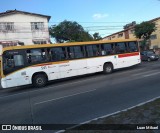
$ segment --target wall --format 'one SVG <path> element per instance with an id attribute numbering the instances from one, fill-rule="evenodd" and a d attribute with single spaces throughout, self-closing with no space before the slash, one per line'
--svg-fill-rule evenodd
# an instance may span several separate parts
<path id="1" fill-rule="evenodd" d="M 37 16 L 33 15 L 29 15 L 23 14 L 17 13 L 19 14 L 14 14 L 5 16 L 1 16 L 0 18 L 0 22 L 14 22 L 14 31 L 4 32 L 6 31 L 2 32 L 0 30 L 0 41 L 13 41 L 17 40 L 23 42 L 24 42 L 25 45 L 29 45 L 33 44 L 33 41 L 31 40 L 38 39 L 44 39 L 49 41 L 48 23 L 48 21 L 46 17 Z M 32 32 L 31 29 L 31 22 L 44 22 L 44 30 L 42 31 Z"/>
<path id="2" fill-rule="evenodd" d="M 157 28 L 155 32 L 152 33 L 152 35 L 156 35 L 156 39 L 151 39 L 151 45 L 152 43 L 151 48 L 152 50 L 155 46 L 156 47 L 160 48 L 160 19 L 159 19 L 155 21 L 156 27 Z"/>
<path id="3" fill-rule="evenodd" d="M 154 21 L 156 23 L 156 27 L 157 27 L 156 31 L 152 33 L 152 35 L 156 35 L 156 38 L 155 39 L 151 39 L 151 44 L 150 49 L 152 49 L 156 47 L 156 48 L 160 48 L 160 19 L 158 19 Z M 126 30 L 125 30 L 118 32 L 109 36 L 106 37 L 102 40 L 110 40 L 109 38 L 111 38 L 111 40 L 120 39 L 126 39 L 125 36 L 125 32 Z M 133 28 L 127 30 L 129 32 L 129 39 L 136 39 L 136 37 L 135 37 Z M 123 32 L 123 37 L 118 38 L 118 34 L 121 32 Z M 114 38 L 112 37 L 115 36 Z"/>

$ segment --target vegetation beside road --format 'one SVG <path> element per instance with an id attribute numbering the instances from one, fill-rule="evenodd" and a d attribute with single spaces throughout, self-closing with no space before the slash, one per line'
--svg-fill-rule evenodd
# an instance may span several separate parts
<path id="1" fill-rule="evenodd" d="M 92 121 L 89 123 L 87 124 L 160 124 L 160 99 L 158 99 L 149 103 L 143 104 L 145 105 L 135 107 L 135 108 L 127 110 L 117 114 L 104 118 L 103 118 L 96 120 Z M 115 130 L 114 131 L 108 130 L 103 131 L 101 130 L 82 130 L 77 131 L 73 129 L 71 130 L 66 131 L 66 133 L 140 133 L 155 133 L 160 131 L 158 130 L 128 130 L 124 131 L 124 130 L 119 131 Z"/>
<path id="2" fill-rule="evenodd" d="M 77 42 L 92 41 L 100 40 L 103 38 L 98 34 L 100 33 L 96 32 L 92 35 L 87 31 L 79 24 L 75 21 L 70 21 L 64 20 L 64 21 L 60 23 L 57 25 L 52 25 L 49 29 L 50 36 L 55 39 L 57 43 L 73 42 Z"/>

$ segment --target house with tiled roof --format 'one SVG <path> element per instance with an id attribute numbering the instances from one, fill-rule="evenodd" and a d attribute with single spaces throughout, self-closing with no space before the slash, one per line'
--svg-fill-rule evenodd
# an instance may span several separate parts
<path id="1" fill-rule="evenodd" d="M 112 40 L 117 39 L 115 40 L 120 39 L 134 39 L 136 38 L 134 34 L 134 27 L 136 24 L 136 23 L 134 20 L 132 23 L 125 25 L 123 30 L 120 31 L 107 36 L 102 39 L 105 40 Z M 151 38 L 151 44 L 150 49 L 159 48 L 160 48 L 160 17 L 156 18 L 155 18 L 151 20 L 148 21 L 153 22 L 156 24 L 156 31 L 152 33 Z"/>
<path id="2" fill-rule="evenodd" d="M 48 27 L 48 23 L 51 17 L 51 16 L 34 13 L 16 10 L 9 10 L 5 12 L 1 12 L 0 15 L 0 54 L 3 47 L 13 46 L 20 45 L 26 45 L 41 44 L 45 44 L 50 43 L 50 40 Z"/>

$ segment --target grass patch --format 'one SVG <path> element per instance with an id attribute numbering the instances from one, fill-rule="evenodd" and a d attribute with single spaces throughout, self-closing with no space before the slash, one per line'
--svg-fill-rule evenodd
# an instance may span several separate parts
<path id="1" fill-rule="evenodd" d="M 157 100 L 147 103 L 141 106 L 138 106 L 132 109 L 125 111 L 124 111 L 120 113 L 96 120 L 90 122 L 89 124 L 93 125 L 90 130 L 85 130 L 85 127 L 84 130 L 76 130 L 76 128 L 74 128 L 70 130 L 66 130 L 65 133 L 140 133 L 156 133 L 160 132 L 160 130 L 96 130 L 92 130 L 93 126 L 103 125 L 103 124 L 107 126 L 109 124 L 156 124 L 160 124 L 160 99 L 157 99 Z M 77 127 L 79 128 L 84 128 L 81 126 Z M 160 129 L 160 127 L 158 128 Z"/>

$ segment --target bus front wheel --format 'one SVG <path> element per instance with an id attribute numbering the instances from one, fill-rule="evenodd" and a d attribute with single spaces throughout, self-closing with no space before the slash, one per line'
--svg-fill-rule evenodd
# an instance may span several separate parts
<path id="1" fill-rule="evenodd" d="M 105 74 L 109 74 L 113 72 L 113 65 L 110 63 L 106 63 L 105 65 L 104 63 L 103 72 Z"/>
<path id="2" fill-rule="evenodd" d="M 44 87 L 47 83 L 47 79 L 45 75 L 43 74 L 38 74 L 34 76 L 33 79 L 33 85 L 36 87 Z"/>

